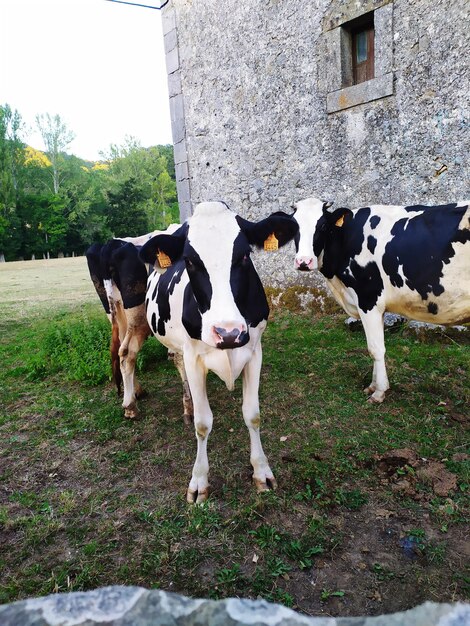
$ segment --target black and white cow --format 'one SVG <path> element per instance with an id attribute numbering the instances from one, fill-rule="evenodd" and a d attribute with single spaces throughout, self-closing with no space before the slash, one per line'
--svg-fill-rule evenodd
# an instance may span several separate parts
<path id="1" fill-rule="evenodd" d="M 266 326 L 269 310 L 263 287 L 250 257 L 251 245 L 262 247 L 267 240 L 281 246 L 293 238 L 298 228 L 294 221 L 283 216 L 271 216 L 256 223 L 247 221 L 233 212 L 222 202 L 206 202 L 197 205 L 194 213 L 182 227 L 172 235 L 159 235 L 143 246 L 140 256 L 147 263 L 155 263 L 156 267 L 171 260 L 172 265 L 164 274 L 154 273 L 149 277 L 146 297 L 147 319 L 154 335 L 170 350 L 182 356 L 182 378 L 187 378 L 194 405 L 194 420 L 197 442 L 197 455 L 187 493 L 188 502 L 203 502 L 208 496 L 208 472 L 207 441 L 212 428 L 213 418 L 206 391 L 206 378 L 208 370 L 214 371 L 231 391 L 238 376 L 243 373 L 243 394 L 242 413 L 250 434 L 251 450 L 250 458 L 254 471 L 253 478 L 258 490 L 263 491 L 277 484 L 262 448 L 259 431 L 260 419 L 258 392 L 262 359 L 261 336 Z"/>
<path id="2" fill-rule="evenodd" d="M 91 278 L 111 324 L 112 330 L 110 347 L 113 379 L 120 395 L 122 383 L 124 390 L 123 401 L 124 415 L 129 418 L 135 418 L 138 414 L 136 399 L 144 393 L 135 375 L 136 357 L 146 338 L 151 334 L 146 317 L 144 304 L 148 271 L 138 255 L 141 246 L 157 234 L 174 232 L 181 225 L 172 223 L 166 231 L 154 231 L 140 237 L 113 238 L 103 245 L 95 243 L 86 252 L 88 266 Z"/>
<path id="3" fill-rule="evenodd" d="M 468 201 L 438 206 L 393 206 L 377 205 L 351 210 L 347 208 L 332 209 L 332 202 L 325 203 L 313 197 L 297 202 L 293 217 L 299 226 L 296 244 L 295 268 L 306 271 L 319 268 L 335 298 L 348 314 L 362 320 L 369 352 L 374 360 L 372 382 L 364 391 L 370 395 L 369 402 L 382 402 L 389 385 L 386 370 L 383 319 L 385 310 L 416 320 L 444 324 L 462 324 L 470 321 L 470 210 Z"/>

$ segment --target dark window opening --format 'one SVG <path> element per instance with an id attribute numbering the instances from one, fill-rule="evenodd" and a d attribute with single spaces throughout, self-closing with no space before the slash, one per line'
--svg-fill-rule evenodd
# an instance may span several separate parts
<path id="1" fill-rule="evenodd" d="M 365 28 L 363 27 L 359 30 L 352 32 L 352 58 L 353 84 L 357 84 L 374 78 L 374 27 L 373 26 Z"/>
<path id="2" fill-rule="evenodd" d="M 374 78 L 374 12 L 370 12 L 358 18 L 347 23 L 342 26 L 342 36 L 343 74 L 342 79 L 343 87 L 354 85 L 370 80 Z"/>

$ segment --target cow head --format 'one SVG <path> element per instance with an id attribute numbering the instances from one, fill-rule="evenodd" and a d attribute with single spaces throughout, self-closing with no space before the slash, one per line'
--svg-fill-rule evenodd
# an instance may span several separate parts
<path id="1" fill-rule="evenodd" d="M 144 261 L 153 263 L 163 253 L 172 264 L 181 265 L 187 272 L 192 293 L 186 295 L 183 310 L 183 323 L 190 336 L 200 339 L 211 346 L 223 349 L 241 347 L 249 341 L 249 328 L 254 327 L 267 318 L 269 310 L 261 282 L 250 258 L 251 246 L 263 248 L 268 240 L 268 247 L 281 247 L 295 236 L 299 226 L 286 215 L 272 215 L 258 222 L 251 222 L 236 215 L 223 202 L 205 202 L 197 205 L 193 216 L 173 235 L 159 235 L 147 243 L 141 250 L 141 257 Z"/>
<path id="2" fill-rule="evenodd" d="M 313 241 L 316 228 L 319 221 L 323 215 L 323 211 L 328 209 L 332 206 L 333 202 L 325 202 L 316 198 L 311 197 L 300 201 L 294 204 L 294 213 L 292 217 L 297 223 L 299 227 L 298 233 L 295 238 L 296 254 L 294 264 L 295 269 L 302 271 L 308 271 L 319 268 L 316 256 L 313 249 Z"/>

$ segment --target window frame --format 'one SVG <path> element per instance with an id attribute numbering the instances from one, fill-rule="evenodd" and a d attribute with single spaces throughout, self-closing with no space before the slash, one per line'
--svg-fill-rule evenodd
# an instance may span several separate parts
<path id="1" fill-rule="evenodd" d="M 357 2 L 352 0 L 348 5 L 333 3 L 331 11 L 323 19 L 323 34 L 325 55 L 324 60 L 328 69 L 320 89 L 326 94 L 326 109 L 329 114 L 393 95 L 394 91 L 393 58 L 393 0 L 364 0 L 362 12 L 358 15 Z M 353 49 L 353 33 L 373 24 L 374 32 L 373 76 L 355 84 L 352 61 Z"/>

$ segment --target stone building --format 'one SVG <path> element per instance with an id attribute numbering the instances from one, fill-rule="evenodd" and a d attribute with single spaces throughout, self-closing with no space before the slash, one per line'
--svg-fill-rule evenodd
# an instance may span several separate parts
<path id="1" fill-rule="evenodd" d="M 470 197 L 468 122 L 470 74 L 468 42 L 470 6 L 465 0 L 171 0 L 162 12 L 179 201 L 183 220 L 198 201 L 221 198 L 246 218 L 258 218 L 275 210 L 288 210 L 293 201 L 312 195 L 335 200 L 338 206 L 362 206 L 366 204 L 439 203 Z M 281 282 L 297 278 L 291 267 L 292 249 L 269 263 L 266 272 L 272 276 L 274 266 L 283 268 Z"/>

